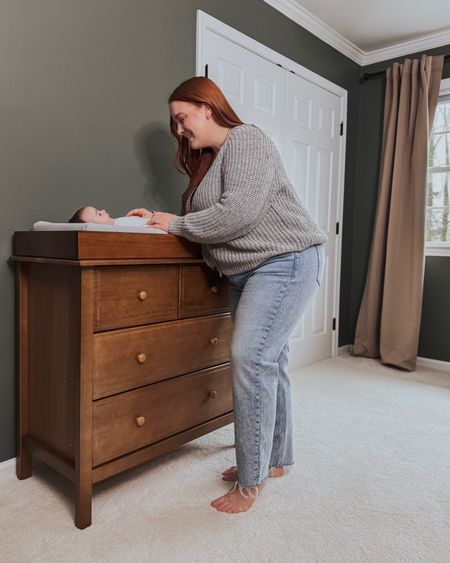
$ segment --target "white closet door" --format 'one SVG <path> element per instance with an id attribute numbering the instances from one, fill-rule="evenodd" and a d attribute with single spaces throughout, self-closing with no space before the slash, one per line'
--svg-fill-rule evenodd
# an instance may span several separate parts
<path id="1" fill-rule="evenodd" d="M 290 369 L 294 369 L 332 356 L 333 281 L 337 273 L 335 269 L 335 222 L 332 218 L 337 216 L 337 191 L 333 191 L 338 181 L 336 166 L 339 161 L 339 131 L 338 122 L 340 98 L 322 88 L 285 70 L 260 56 L 208 29 L 205 39 L 205 60 L 208 65 L 208 75 L 223 91 L 235 111 L 244 122 L 255 124 L 266 132 L 276 144 L 286 168 L 287 173 L 302 202 L 322 229 L 329 234 L 330 239 L 326 246 L 326 273 L 322 284 L 296 328 L 290 341 Z"/>
<path id="2" fill-rule="evenodd" d="M 285 111 L 285 71 L 272 63 L 213 32 L 207 31 L 207 43 L 208 77 L 212 80 L 221 88 L 230 104 L 243 122 L 255 124 L 266 132 L 274 142 L 281 155 L 283 150 L 284 119 Z"/>
<path id="3" fill-rule="evenodd" d="M 333 333 L 333 305 L 334 281 L 339 273 L 335 270 L 336 236 L 336 216 L 339 173 L 340 127 L 340 97 L 296 75 L 286 72 L 287 80 L 286 103 L 286 117 L 284 123 L 284 151 L 283 158 L 288 176 L 295 188 L 301 200 L 319 226 L 329 236 L 325 248 L 325 271 L 321 285 L 312 302 L 295 329 L 290 342 L 290 368 L 301 367 L 331 356 Z"/>

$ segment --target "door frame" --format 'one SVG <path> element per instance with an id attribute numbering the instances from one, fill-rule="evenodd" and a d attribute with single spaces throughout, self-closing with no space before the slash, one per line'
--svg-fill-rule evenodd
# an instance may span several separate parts
<path id="1" fill-rule="evenodd" d="M 342 252 L 343 215 L 343 206 L 345 167 L 345 158 L 347 123 L 347 90 L 339 86 L 273 50 L 263 44 L 240 32 L 201 10 L 197 10 L 196 45 L 196 76 L 204 76 L 207 62 L 206 49 L 206 32 L 211 31 L 231 41 L 257 55 L 275 64 L 332 93 L 340 98 L 340 120 L 343 124 L 343 133 L 340 137 L 338 166 L 337 199 L 336 221 L 340 227 L 337 235 L 335 259 L 335 269 L 336 275 L 334 281 L 332 311 L 333 317 L 329 322 L 336 318 L 334 334 L 332 338 L 332 358 L 336 358 L 338 354 L 340 305 L 339 301 L 340 291 L 340 279 Z"/>

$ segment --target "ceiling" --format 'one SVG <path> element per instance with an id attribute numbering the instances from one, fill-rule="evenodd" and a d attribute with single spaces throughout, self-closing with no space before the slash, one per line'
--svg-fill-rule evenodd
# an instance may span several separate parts
<path id="1" fill-rule="evenodd" d="M 450 0 L 428 0 L 424 1 L 396 0 L 264 0 L 268 3 L 307 29 L 363 65 L 393 57 L 443 45 L 450 44 Z"/>

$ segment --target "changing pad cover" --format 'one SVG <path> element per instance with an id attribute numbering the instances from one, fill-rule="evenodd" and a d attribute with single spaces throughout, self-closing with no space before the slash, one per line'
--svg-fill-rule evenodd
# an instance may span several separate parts
<path id="1" fill-rule="evenodd" d="M 112 232 L 121 232 L 147 234 L 167 234 L 165 230 L 150 227 L 140 226 L 123 226 L 107 224 L 87 223 L 59 223 L 44 221 L 39 221 L 34 223 L 32 229 L 34 231 L 89 231 Z"/>

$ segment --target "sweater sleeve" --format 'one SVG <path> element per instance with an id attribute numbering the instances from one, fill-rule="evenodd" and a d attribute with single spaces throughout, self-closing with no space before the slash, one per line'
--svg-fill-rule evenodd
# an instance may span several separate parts
<path id="1" fill-rule="evenodd" d="M 211 244 L 225 242 L 241 237 L 251 231 L 263 218 L 270 205 L 273 193 L 273 181 L 275 173 L 275 163 L 269 155 L 271 141 L 259 129 L 253 127 L 238 130 L 229 138 L 224 154 L 222 165 L 222 192 L 220 200 L 212 206 L 206 209 L 175 218 L 169 225 L 169 233 L 179 235 L 195 242 Z"/>

